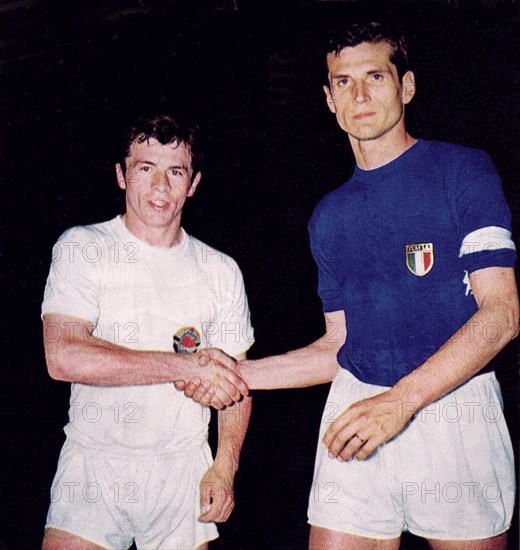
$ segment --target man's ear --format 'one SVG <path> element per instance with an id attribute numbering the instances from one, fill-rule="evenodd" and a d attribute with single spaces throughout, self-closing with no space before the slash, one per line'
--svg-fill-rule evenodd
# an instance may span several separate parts
<path id="1" fill-rule="evenodd" d="M 403 75 L 402 84 L 402 88 L 401 95 L 403 104 L 407 104 L 411 101 L 415 94 L 416 89 L 415 82 L 415 77 L 413 71 L 408 71 Z"/>
<path id="2" fill-rule="evenodd" d="M 115 166 L 118 185 L 122 190 L 126 189 L 126 182 L 122 168 L 120 163 L 117 163 Z"/>
<path id="3" fill-rule="evenodd" d="M 190 188 L 187 195 L 188 197 L 192 197 L 194 195 L 202 176 L 200 170 L 195 176 L 192 181 Z"/>
<path id="4" fill-rule="evenodd" d="M 325 92 L 327 104 L 329 108 L 332 113 L 336 113 L 335 105 L 332 96 L 329 86 L 325 85 L 323 87 L 324 92 Z"/>

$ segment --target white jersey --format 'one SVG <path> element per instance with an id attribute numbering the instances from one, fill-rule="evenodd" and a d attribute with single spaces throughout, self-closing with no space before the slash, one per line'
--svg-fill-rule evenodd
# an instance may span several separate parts
<path id="1" fill-rule="evenodd" d="M 218 347 L 234 357 L 244 352 L 253 344 L 253 334 L 242 275 L 235 261 L 183 232 L 181 243 L 171 248 L 154 247 L 138 239 L 126 227 L 120 216 L 108 222 L 72 228 L 62 235 L 53 249 L 53 259 L 45 291 L 42 314 L 53 313 L 68 315 L 92 322 L 96 326 L 94 336 L 132 349 L 174 352 L 174 348 L 194 351 L 199 347 Z M 106 387 L 72 383 L 69 422 L 65 429 L 68 437 L 86 446 L 120 454 L 125 453 L 183 452 L 206 442 L 210 414 L 208 409 L 187 398 L 170 383 L 136 386 Z M 60 334 L 52 328 L 46 332 L 46 338 L 60 338 Z M 69 327 L 70 331 L 80 331 L 79 325 Z"/>

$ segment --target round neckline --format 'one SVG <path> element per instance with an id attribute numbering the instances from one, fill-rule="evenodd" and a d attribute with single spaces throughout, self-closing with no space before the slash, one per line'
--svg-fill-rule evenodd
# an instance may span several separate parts
<path id="1" fill-rule="evenodd" d="M 369 170 L 365 170 L 356 165 L 352 179 L 365 183 L 370 184 L 381 182 L 383 178 L 395 171 L 402 168 L 411 161 L 413 161 L 424 151 L 428 142 L 419 138 L 415 143 L 400 155 L 383 166 Z"/>
<path id="2" fill-rule="evenodd" d="M 127 242 L 132 241 L 136 242 L 140 248 L 148 251 L 151 253 L 158 255 L 167 255 L 181 253 L 187 248 L 189 241 L 189 236 L 182 227 L 180 228 L 181 232 L 181 239 L 179 243 L 171 247 L 165 247 L 155 246 L 150 244 L 136 236 L 129 230 L 124 221 L 122 215 L 118 215 L 112 220 L 116 230 L 123 238 Z"/>

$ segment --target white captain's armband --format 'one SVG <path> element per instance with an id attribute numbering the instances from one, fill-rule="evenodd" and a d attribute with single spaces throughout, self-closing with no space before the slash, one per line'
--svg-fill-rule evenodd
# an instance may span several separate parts
<path id="1" fill-rule="evenodd" d="M 493 226 L 488 226 L 469 233 L 464 239 L 460 248 L 459 257 L 469 254 L 488 250 L 509 249 L 516 250 L 515 245 L 511 237 L 511 232 L 503 227 Z"/>

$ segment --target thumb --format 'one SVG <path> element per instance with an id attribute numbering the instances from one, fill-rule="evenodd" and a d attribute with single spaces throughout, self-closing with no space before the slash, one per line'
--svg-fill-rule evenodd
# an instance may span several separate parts
<path id="1" fill-rule="evenodd" d="M 214 483 L 208 482 L 202 482 L 201 486 L 200 495 L 200 506 L 201 516 L 207 514 L 211 510 L 214 491 Z"/>
<path id="2" fill-rule="evenodd" d="M 207 351 L 201 350 L 198 355 L 199 355 L 198 360 L 198 365 L 201 366 L 207 366 L 211 360 L 211 355 Z"/>

